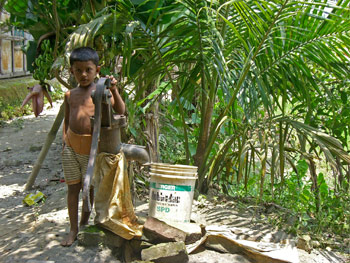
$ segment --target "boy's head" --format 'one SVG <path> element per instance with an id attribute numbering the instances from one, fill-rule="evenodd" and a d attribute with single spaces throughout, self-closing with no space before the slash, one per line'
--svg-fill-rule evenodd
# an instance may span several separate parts
<path id="1" fill-rule="evenodd" d="M 92 61 L 96 66 L 97 67 L 99 63 L 99 57 L 97 52 L 93 49 L 89 47 L 80 47 L 73 50 L 70 56 L 70 66 L 72 67 L 74 63 L 78 61 L 83 62 L 88 61 Z"/>
<path id="2" fill-rule="evenodd" d="M 98 66 L 99 58 L 97 52 L 93 49 L 89 47 L 82 47 L 73 50 L 70 56 L 70 67 L 71 65 L 70 72 L 74 75 L 75 79 L 81 87 L 89 87 L 94 81 L 96 77 L 100 70 L 100 66 Z"/>

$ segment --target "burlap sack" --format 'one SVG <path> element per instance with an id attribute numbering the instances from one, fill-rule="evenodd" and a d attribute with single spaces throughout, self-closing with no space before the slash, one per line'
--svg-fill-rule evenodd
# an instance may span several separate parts
<path id="1" fill-rule="evenodd" d="M 96 210 L 95 224 L 98 224 L 105 228 L 122 237 L 129 240 L 136 236 L 140 237 L 142 234 L 142 225 L 137 224 L 137 218 L 134 212 L 131 196 L 125 157 L 123 153 L 116 154 L 101 153 L 97 156 L 96 161 L 95 172 L 93 180 L 93 184 L 96 190 L 95 203 L 95 212 Z"/>

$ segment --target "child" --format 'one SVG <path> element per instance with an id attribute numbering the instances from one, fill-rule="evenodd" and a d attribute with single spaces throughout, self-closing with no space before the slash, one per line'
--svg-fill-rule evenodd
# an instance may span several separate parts
<path id="1" fill-rule="evenodd" d="M 61 243 L 62 246 L 69 246 L 73 244 L 76 239 L 78 232 L 78 211 L 79 195 L 82 188 L 84 177 L 86 173 L 89 157 L 92 138 L 92 128 L 90 122 L 90 117 L 94 116 L 95 107 L 91 97 L 91 92 L 96 89 L 95 79 L 100 70 L 100 66 L 98 66 L 99 58 L 97 53 L 94 49 L 87 47 L 82 47 L 73 50 L 70 56 L 70 70 L 79 85 L 75 88 L 70 90 L 65 93 L 65 115 L 63 133 L 64 147 L 62 155 L 62 164 L 64 172 L 65 180 L 68 186 L 67 202 L 70 225 L 70 231 L 67 237 Z M 110 91 L 112 95 L 111 100 L 112 107 L 117 114 L 124 114 L 125 110 L 125 105 L 116 87 L 116 81 L 112 76 L 108 76 L 111 80 L 111 84 Z M 90 212 L 82 211 L 80 226 L 88 224 Z M 90 200 L 92 206 L 93 200 L 93 189 L 90 189 Z"/>

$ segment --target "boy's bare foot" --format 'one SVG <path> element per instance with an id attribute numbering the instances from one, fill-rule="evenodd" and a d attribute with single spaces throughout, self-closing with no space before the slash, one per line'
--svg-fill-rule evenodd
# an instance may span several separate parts
<path id="1" fill-rule="evenodd" d="M 63 241 L 61 241 L 61 246 L 67 247 L 70 246 L 74 243 L 77 238 L 78 231 L 70 231 L 69 233 Z"/>

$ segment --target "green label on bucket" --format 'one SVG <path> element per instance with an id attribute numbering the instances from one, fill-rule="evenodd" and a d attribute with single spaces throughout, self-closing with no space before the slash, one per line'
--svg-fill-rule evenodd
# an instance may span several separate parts
<path id="1" fill-rule="evenodd" d="M 190 192 L 192 191 L 192 187 L 189 185 L 180 185 L 162 184 L 158 183 L 158 187 L 156 182 L 151 182 L 150 187 L 151 185 L 151 188 L 160 190 L 177 191 L 181 191 Z"/>

